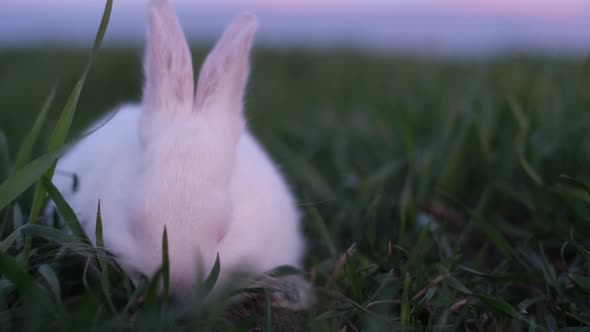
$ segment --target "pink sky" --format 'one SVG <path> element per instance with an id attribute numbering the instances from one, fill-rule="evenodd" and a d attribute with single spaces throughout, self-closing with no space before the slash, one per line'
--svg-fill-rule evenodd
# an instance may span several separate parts
<path id="1" fill-rule="evenodd" d="M 408 9 L 453 11 L 483 15 L 529 16 L 556 19 L 568 19 L 586 17 L 590 16 L 590 0 L 584 0 L 215 0 L 171 0 L 178 7 L 185 7 L 202 8 L 206 7 L 237 8 L 246 8 L 266 10 L 289 11 L 320 12 L 330 11 L 341 12 Z M 105 1 L 97 0 L 1 0 L 0 8 L 25 8 L 30 6 L 50 8 L 79 7 L 93 7 L 102 5 Z M 119 7 L 137 7 L 143 4 L 147 0 L 116 0 L 115 5 Z"/>
<path id="2" fill-rule="evenodd" d="M 170 0 L 176 8 L 188 34 L 198 40 L 214 38 L 230 17 L 241 11 L 247 10 L 259 15 L 262 21 L 261 39 L 274 42 L 306 42 L 312 37 L 316 37 L 319 44 L 335 40 L 347 41 L 354 39 L 361 42 L 374 40 L 387 45 L 415 44 L 433 40 L 452 49 L 457 46 L 482 45 L 492 43 L 502 48 L 502 40 L 507 45 L 543 44 L 552 49 L 559 49 L 568 45 L 575 48 L 590 49 L 590 0 Z M 60 40 L 87 39 L 91 36 L 104 6 L 105 0 L 0 0 L 0 41 L 49 40 L 55 37 Z M 115 0 L 109 38 L 138 38 L 142 37 L 144 6 L 148 0 Z M 290 35 L 291 39 L 282 37 Z"/>

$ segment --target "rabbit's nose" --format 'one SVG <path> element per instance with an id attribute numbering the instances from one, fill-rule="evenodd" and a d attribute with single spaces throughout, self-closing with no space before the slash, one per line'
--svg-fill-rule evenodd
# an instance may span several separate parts
<path id="1" fill-rule="evenodd" d="M 217 240 L 218 243 L 220 243 L 224 238 L 227 232 L 226 228 L 225 230 L 224 228 L 222 231 L 218 233 Z"/>
<path id="2" fill-rule="evenodd" d="M 170 280 L 170 287 L 171 295 L 174 297 L 184 298 L 189 297 L 192 293 L 194 284 L 195 284 L 194 280 L 190 279 L 186 277 L 179 278 L 174 278 Z"/>

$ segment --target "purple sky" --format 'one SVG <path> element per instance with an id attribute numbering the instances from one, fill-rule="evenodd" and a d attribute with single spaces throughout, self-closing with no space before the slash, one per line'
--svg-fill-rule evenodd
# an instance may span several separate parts
<path id="1" fill-rule="evenodd" d="M 258 43 L 272 46 L 292 46 L 323 47 L 340 46 L 434 52 L 449 54 L 484 54 L 514 48 L 553 53 L 590 54 L 590 0 L 214 0 L 172 0 L 188 36 L 193 42 L 211 41 L 217 37 L 231 17 L 244 10 L 253 12 L 259 16 L 261 23 Z M 0 48 L 18 45 L 60 43 L 91 44 L 105 1 L 97 0 L 0 0 Z M 116 0 L 106 43 L 140 44 L 143 37 L 145 0 Z"/>

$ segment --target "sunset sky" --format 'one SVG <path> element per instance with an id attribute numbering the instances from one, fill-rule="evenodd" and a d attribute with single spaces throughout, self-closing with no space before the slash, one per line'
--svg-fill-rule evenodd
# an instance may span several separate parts
<path id="1" fill-rule="evenodd" d="M 223 27 L 232 16 L 244 10 L 255 12 L 261 19 L 259 42 L 281 46 L 325 46 L 337 45 L 399 49 L 426 49 L 446 52 L 450 50 L 484 52 L 513 47 L 555 52 L 567 52 L 582 53 L 590 50 L 590 0 L 214 0 L 173 0 L 188 36 L 193 41 L 209 41 L 217 37 Z M 67 42 L 79 43 L 91 39 L 100 18 L 104 0 L 0 0 L 0 46 L 38 43 Z M 107 37 L 107 43 L 139 43 L 143 37 L 145 0 L 115 0 L 111 25 Z"/>

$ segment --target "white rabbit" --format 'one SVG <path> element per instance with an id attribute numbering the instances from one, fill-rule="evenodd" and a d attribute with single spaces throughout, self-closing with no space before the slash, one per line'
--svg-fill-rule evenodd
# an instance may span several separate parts
<path id="1" fill-rule="evenodd" d="M 166 225 L 169 247 L 171 292 L 179 296 L 190 294 L 198 276 L 210 272 L 218 252 L 221 265 L 220 286 L 236 271 L 259 275 L 281 265 L 301 266 L 304 244 L 295 200 L 275 165 L 246 128 L 243 113 L 243 100 L 249 74 L 249 54 L 258 25 L 256 17 L 248 14 L 239 15 L 226 30 L 201 67 L 195 94 L 191 55 L 184 35 L 173 10 L 167 0 L 151 0 L 148 6 L 148 28 L 145 58 L 145 83 L 141 105 L 123 105 L 110 121 L 82 141 L 60 160 L 54 181 L 77 214 L 90 238 L 95 242 L 95 219 L 99 198 L 101 203 L 105 247 L 135 281 L 141 275 L 151 276 L 162 265 L 161 248 L 163 230 Z M 304 308 L 312 298 L 309 284 L 301 278 L 294 281 L 300 299 L 295 303 L 283 304 L 295 308 Z M 69 172 L 78 175 L 79 187 L 75 192 Z"/>

